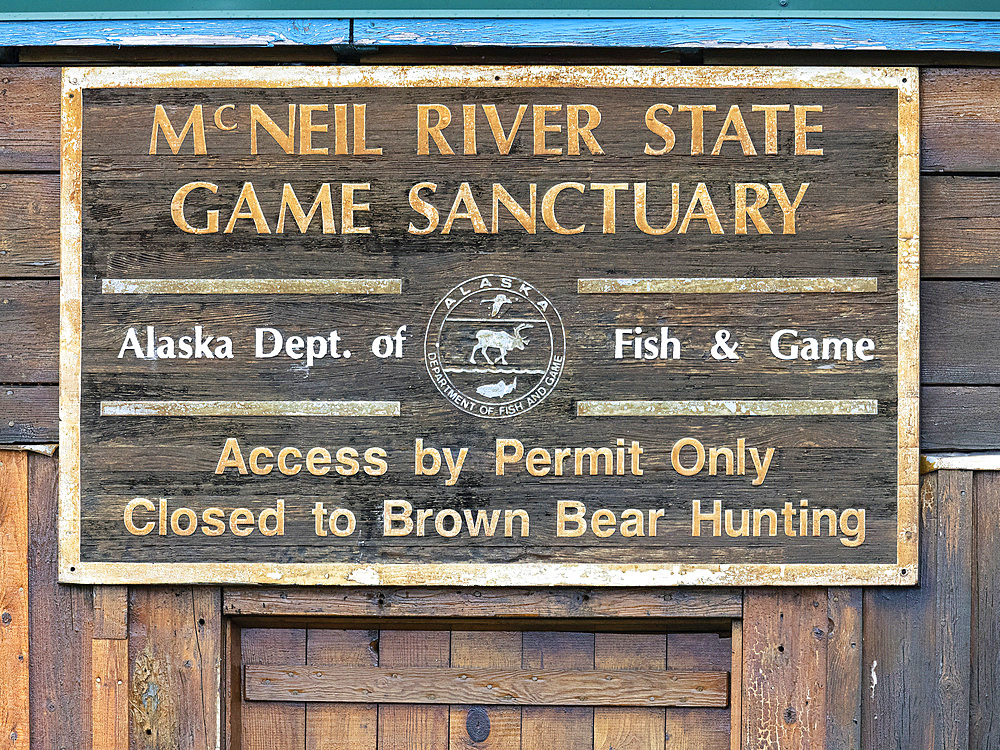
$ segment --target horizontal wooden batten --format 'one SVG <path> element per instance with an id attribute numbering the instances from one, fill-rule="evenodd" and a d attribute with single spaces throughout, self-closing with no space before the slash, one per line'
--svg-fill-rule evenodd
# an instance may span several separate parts
<path id="1" fill-rule="evenodd" d="M 556 618 L 577 619 L 638 618 L 642 619 L 739 618 L 742 613 L 742 592 L 738 589 L 651 589 L 647 590 L 531 588 L 465 588 L 461 589 L 408 587 L 344 588 L 336 590 L 321 588 L 249 588 L 231 587 L 223 591 L 223 613 L 229 616 L 253 616 L 270 615 L 286 617 L 338 616 L 349 617 L 431 617 L 446 613 L 451 618 Z"/>
<path id="2" fill-rule="evenodd" d="M 102 294 L 197 294 L 220 295 L 247 294 L 342 294 L 356 295 L 379 294 L 400 294 L 402 290 L 402 279 L 265 279 L 103 279 L 102 284 Z"/>
<path id="3" fill-rule="evenodd" d="M 738 278 L 705 277 L 701 278 L 593 278 L 578 280 L 578 292 L 582 294 L 660 294 L 671 293 L 714 294 L 782 293 L 852 293 L 875 292 L 878 285 L 876 277 L 833 278 L 814 277 Z"/>
<path id="4" fill-rule="evenodd" d="M 583 401 L 577 402 L 577 415 L 595 417 L 668 417 L 693 415 L 702 416 L 838 416 L 877 415 L 879 403 L 874 399 L 785 399 L 781 400 L 651 400 Z"/>
<path id="5" fill-rule="evenodd" d="M 644 706 L 725 707 L 728 703 L 728 673 L 651 670 L 571 670 L 464 669 L 433 667 L 388 668 L 351 666 L 246 665 L 244 669 L 244 689 L 247 700 L 370 703 L 590 706 Z"/>
<path id="6" fill-rule="evenodd" d="M 101 401 L 100 416 L 121 417 L 274 417 L 278 416 L 297 417 L 328 416 L 339 417 L 399 417 L 401 404 L 397 401 L 237 401 L 206 400 L 202 401 Z"/>

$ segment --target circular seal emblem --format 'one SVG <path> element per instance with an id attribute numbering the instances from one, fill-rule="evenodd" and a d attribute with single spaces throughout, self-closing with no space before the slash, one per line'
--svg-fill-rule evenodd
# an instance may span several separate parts
<path id="1" fill-rule="evenodd" d="M 474 416 L 493 419 L 517 416 L 538 405 L 551 393 L 559 379 L 565 363 L 565 333 L 560 316 L 549 300 L 532 285 L 518 278 L 499 274 L 485 274 L 464 281 L 453 288 L 436 305 L 427 328 L 424 347 L 425 363 L 432 380 L 443 396 L 457 408 Z"/>

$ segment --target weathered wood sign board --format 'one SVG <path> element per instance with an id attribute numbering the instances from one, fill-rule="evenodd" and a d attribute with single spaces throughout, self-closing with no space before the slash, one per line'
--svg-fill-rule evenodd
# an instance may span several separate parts
<path id="1" fill-rule="evenodd" d="M 73 582 L 235 582 L 325 584 L 625 585 L 903 584 L 917 581 L 918 111 L 916 71 L 880 68 L 297 68 L 68 69 L 63 76 L 63 149 L 61 578 Z"/>

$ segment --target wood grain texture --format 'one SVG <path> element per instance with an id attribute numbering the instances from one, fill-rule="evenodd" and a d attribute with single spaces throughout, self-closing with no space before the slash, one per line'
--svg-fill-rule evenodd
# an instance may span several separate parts
<path id="1" fill-rule="evenodd" d="M 1000 180 L 994 177 L 950 175 L 946 176 L 925 176 L 921 181 L 921 278 L 997 278 L 1000 274 L 1000 261 L 995 250 L 994 238 L 1000 229 L 1000 210 L 995 195 L 1000 186 Z"/>
<path id="2" fill-rule="evenodd" d="M 28 593 L 29 597 L 30 701 L 31 728 L 35 747 L 57 750 L 90 750 L 92 718 L 91 703 L 91 658 L 94 612 L 90 587 L 59 585 L 57 573 L 57 458 L 29 453 Z"/>
<path id="3" fill-rule="evenodd" d="M 903 590 L 867 589 L 864 596 L 863 615 L 865 684 L 862 708 L 863 747 L 966 747 L 968 742 L 971 633 L 972 495 L 971 472 L 943 471 L 924 476 L 921 489 L 922 513 L 921 517 L 920 588 Z"/>
<path id="4" fill-rule="evenodd" d="M 58 379 L 58 280 L 0 280 L 0 381 L 7 384 L 28 383 L 55 383 Z"/>
<path id="5" fill-rule="evenodd" d="M 21 22 L 13 21 L 0 22 L 0 45 L 27 46 L 72 45 L 85 47 L 184 46 L 279 46 L 344 44 L 349 41 L 350 21 L 331 19 L 311 19 L 304 21 L 277 19 L 214 19 L 180 20 L 154 19 L 132 20 L 117 19 L 112 22 L 97 20 L 60 20 Z"/>
<path id="6" fill-rule="evenodd" d="M 240 750 L 283 750 L 287 747 L 305 748 L 305 706 L 302 702 L 286 703 L 254 702 L 243 701 L 241 707 Z M 290 663 L 304 665 L 306 661 L 306 629 L 254 628 L 244 628 L 241 633 L 241 652 L 243 665 L 259 664 Z"/>
<path id="7" fill-rule="evenodd" d="M 921 316 L 921 380 L 924 385 L 994 385 L 1000 383 L 1000 375 L 987 354 L 988 348 L 984 343 L 989 335 L 995 310 L 1000 309 L 1000 281 L 955 281 L 929 280 L 921 284 L 922 311 Z"/>
<path id="8" fill-rule="evenodd" d="M 449 708 L 444 705 L 386 705 L 380 707 L 378 719 L 378 750 L 449 750 Z M 386 668 L 423 666 L 444 667 L 450 663 L 450 633 L 446 631 L 419 631 L 383 630 L 379 637 L 379 665 Z"/>
<path id="9" fill-rule="evenodd" d="M 924 452 L 937 451 L 986 451 L 1000 449 L 1000 386 L 933 386 L 922 388 L 921 415 L 921 447 Z"/>
<path id="10" fill-rule="evenodd" d="M 25 452 L 0 451 L 0 746 L 14 750 L 27 750 L 30 744 L 29 731 L 29 664 L 28 497 L 29 483 L 28 456 Z"/>
<path id="11" fill-rule="evenodd" d="M 662 618 L 736 618 L 742 615 L 742 590 L 722 588 L 716 589 L 683 588 L 634 590 L 561 588 L 451 588 L 349 587 L 333 590 L 317 588 L 273 587 L 226 587 L 223 593 L 223 608 L 226 615 L 314 616 L 335 614 L 347 617 L 433 617 L 446 613 L 449 617 L 474 618 L 502 617 L 509 618 L 629 619 Z"/>
<path id="12" fill-rule="evenodd" d="M 728 672 L 696 672 L 674 671 L 665 675 L 658 671 L 632 670 L 625 676 L 618 670 L 501 669 L 491 668 L 320 666 L 300 668 L 294 665 L 253 665 L 245 667 L 245 693 L 249 700 L 283 701 L 296 698 L 311 702 L 449 705 L 453 703 L 530 706 L 724 706 L 727 702 Z"/>
<path id="13" fill-rule="evenodd" d="M 129 750 L 129 643 L 125 640 L 95 638 L 92 642 L 92 679 L 91 684 L 92 702 L 93 750 Z"/>
<path id="14" fill-rule="evenodd" d="M 673 750 L 725 750 L 731 747 L 733 729 L 730 707 L 714 708 L 668 708 L 665 712 L 667 747 Z M 715 670 L 728 673 L 733 667 L 732 639 L 713 632 L 678 632 L 667 635 L 667 670 Z M 739 680 L 730 680 L 730 704 L 739 686 Z M 737 738 L 741 733 L 736 729 Z"/>
<path id="15" fill-rule="evenodd" d="M 749 589 L 745 592 L 743 653 L 744 687 L 742 702 L 744 721 L 744 747 L 759 750 L 777 750 L 781 748 L 822 748 L 826 737 L 827 604 L 827 589 Z"/>
<path id="16" fill-rule="evenodd" d="M 827 716 L 826 737 L 826 749 L 831 750 L 861 750 L 862 634 L 862 610 L 863 590 L 858 588 L 829 588 L 828 593 L 828 613 L 829 621 L 825 691 Z"/>
<path id="17" fill-rule="evenodd" d="M 521 750 L 551 750 L 553 737 L 560 737 L 560 750 L 592 750 L 594 743 L 594 711 L 590 708 L 568 708 L 524 707 L 522 712 Z M 595 656 L 595 637 L 594 633 L 528 631 L 523 634 L 522 668 L 531 669 L 593 669 Z"/>
<path id="18" fill-rule="evenodd" d="M 378 709 L 375 704 L 330 705 L 312 703 L 306 706 L 306 750 L 375 750 L 377 743 L 377 725 Z M 324 667 L 328 665 L 359 667 L 372 667 L 378 664 L 378 632 L 373 630 L 310 629 L 307 633 L 307 662 L 310 667 Z"/>
<path id="19" fill-rule="evenodd" d="M 0 171 L 58 171 L 59 165 L 60 121 L 59 107 L 60 97 L 60 69 L 51 67 L 4 67 L 0 73 Z"/>
<path id="20" fill-rule="evenodd" d="M 31 277 L 50 278 L 58 275 L 59 241 L 59 179 L 57 175 L 34 175 L 12 174 L 0 176 L 0 277 Z"/>
<path id="21" fill-rule="evenodd" d="M 976 50 L 995 51 L 998 47 L 993 22 L 887 19 L 816 19 L 798 18 L 794 20 L 767 18 L 666 18 L 492 19 L 359 19 L 354 23 L 354 44 L 383 46 L 438 45 L 468 45 L 638 47 L 711 49 L 734 48 L 829 50 Z"/>
<path id="22" fill-rule="evenodd" d="M 221 645 L 222 627 L 219 589 L 212 587 L 144 587 L 131 590 L 129 654 L 131 674 L 130 704 L 132 720 L 131 750 L 198 750 L 218 743 L 221 712 Z"/>
<path id="23" fill-rule="evenodd" d="M 732 621 L 731 628 L 732 649 L 731 658 L 730 699 L 730 745 L 729 750 L 742 750 L 743 744 L 743 684 L 743 623 L 741 619 Z"/>
<path id="24" fill-rule="evenodd" d="M 602 707 L 594 709 L 594 750 L 662 750 L 665 742 L 665 708 L 612 708 Z M 661 633 L 637 634 L 597 633 L 595 637 L 595 668 L 609 670 L 666 670 L 667 642 L 666 635 Z"/>
<path id="25" fill-rule="evenodd" d="M 521 739 L 521 708 L 508 706 L 454 705 L 450 707 L 449 728 L 449 750 L 519 750 Z M 484 667 L 508 669 L 521 667 L 522 633 L 514 631 L 480 631 L 452 630 L 451 635 L 451 664 L 453 668 Z M 472 728 L 482 731 L 478 717 L 484 714 L 489 724 L 489 731 L 484 739 L 477 735 L 475 739 L 470 733 L 470 711 L 481 713 L 473 715 Z"/>
<path id="26" fill-rule="evenodd" d="M 1000 620 L 1000 555 L 996 554 L 1000 546 L 1000 534 L 994 519 L 1000 517 L 1000 472 L 977 472 L 974 477 L 973 491 L 975 508 L 971 638 L 972 644 L 969 745 L 970 750 L 986 750 L 993 747 L 1000 747 Z"/>
<path id="27" fill-rule="evenodd" d="M 995 147 L 1000 135 L 1000 70 L 986 68 L 925 68 L 921 74 L 921 168 L 925 171 L 989 173 L 1000 171 L 1000 149 Z"/>
<path id="28" fill-rule="evenodd" d="M 120 640 L 128 638 L 128 586 L 95 586 L 93 590 L 94 602 L 94 637 L 99 638 Z"/>
<path id="29" fill-rule="evenodd" d="M 0 445 L 7 444 L 50 443 L 58 441 L 58 388 L 54 386 L 0 386 Z"/>

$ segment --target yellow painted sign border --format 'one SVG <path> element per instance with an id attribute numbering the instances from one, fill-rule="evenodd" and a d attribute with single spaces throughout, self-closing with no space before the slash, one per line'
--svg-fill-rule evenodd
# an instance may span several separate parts
<path id="1" fill-rule="evenodd" d="M 918 75 L 916 68 L 846 67 L 474 66 L 436 66 L 432 67 L 306 67 L 66 68 L 63 72 L 61 118 L 61 222 L 59 580 L 68 583 L 107 584 L 155 584 L 446 585 L 506 586 L 519 585 L 654 586 L 685 585 L 904 585 L 917 583 L 919 441 L 919 108 Z M 80 555 L 80 415 L 82 331 L 82 91 L 88 88 L 264 88 L 291 85 L 306 87 L 447 87 L 688 88 L 895 89 L 898 93 L 898 360 L 897 563 L 893 564 L 689 564 L 507 563 L 503 564 L 197 563 L 81 562 Z"/>

